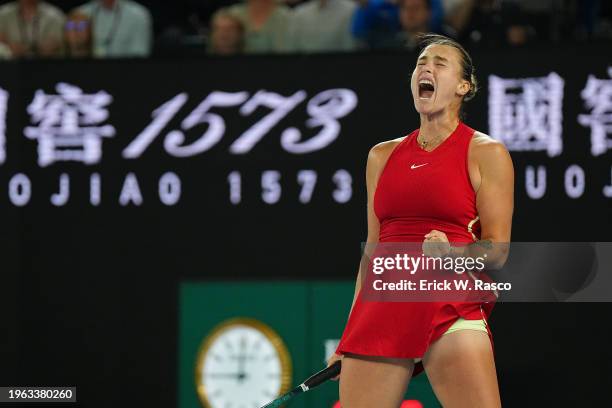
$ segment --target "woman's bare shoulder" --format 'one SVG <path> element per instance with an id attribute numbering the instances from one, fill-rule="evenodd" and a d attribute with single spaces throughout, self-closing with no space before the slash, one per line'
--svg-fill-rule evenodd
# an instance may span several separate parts
<path id="1" fill-rule="evenodd" d="M 503 168 L 512 169 L 512 161 L 509 152 L 503 143 L 481 132 L 476 131 L 470 144 L 470 160 L 480 168 L 485 169 L 489 168 L 498 170 Z"/>
<path id="2" fill-rule="evenodd" d="M 475 156 L 505 156 L 509 154 L 506 148 L 503 143 L 497 140 L 482 132 L 476 131 L 475 132 L 470 144 L 470 147 Z"/>
<path id="3" fill-rule="evenodd" d="M 378 143 L 371 148 L 369 152 L 368 158 L 368 162 L 372 162 L 372 164 L 379 165 L 384 164 L 387 160 L 391 153 L 397 145 L 403 141 L 407 136 L 398 138 Z"/>

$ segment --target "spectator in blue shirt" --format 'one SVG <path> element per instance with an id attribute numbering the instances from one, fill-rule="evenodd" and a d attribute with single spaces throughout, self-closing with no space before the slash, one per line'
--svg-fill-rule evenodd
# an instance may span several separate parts
<path id="1" fill-rule="evenodd" d="M 406 31 L 400 17 L 400 7 L 415 9 L 427 8 L 427 31 L 443 33 L 442 25 L 443 17 L 443 9 L 441 0 L 419 0 L 415 3 L 411 0 L 409 4 L 403 4 L 404 0 L 361 0 L 362 4 L 356 11 L 353 18 L 352 33 L 361 42 L 362 46 L 373 49 L 397 48 L 399 43 L 403 43 L 406 36 Z"/>

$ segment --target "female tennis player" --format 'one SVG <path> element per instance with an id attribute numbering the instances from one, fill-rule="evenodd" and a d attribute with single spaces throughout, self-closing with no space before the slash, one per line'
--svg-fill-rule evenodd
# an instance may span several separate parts
<path id="1" fill-rule="evenodd" d="M 460 44 L 444 36 L 429 34 L 422 36 L 422 47 L 410 82 L 415 107 L 420 116 L 420 127 L 405 137 L 377 144 L 369 153 L 366 171 L 368 198 L 368 243 L 401 242 L 437 243 L 448 256 L 471 256 L 487 245 L 490 263 L 503 264 L 507 257 L 507 245 L 495 245 L 510 242 L 513 201 L 514 172 L 510 156 L 502 144 L 464 124 L 460 118 L 461 105 L 475 95 L 477 88 L 472 59 Z M 351 312 L 336 352 L 329 360 L 329 365 L 342 357 L 342 369 L 339 377 L 340 400 L 342 408 L 395 408 L 400 405 L 412 376 L 425 370 L 438 400 L 445 407 L 501 407 L 494 359 L 492 337 L 486 320 L 493 306 L 493 302 L 376 302 L 363 300 L 361 288 L 363 272 L 359 272 Z"/>

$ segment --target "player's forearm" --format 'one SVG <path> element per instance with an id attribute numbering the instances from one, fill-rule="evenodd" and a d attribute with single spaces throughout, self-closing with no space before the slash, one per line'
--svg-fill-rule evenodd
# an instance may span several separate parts
<path id="1" fill-rule="evenodd" d="M 464 247 L 455 247 L 451 248 L 451 254 L 455 257 L 484 258 L 487 269 L 499 269 L 503 267 L 509 255 L 509 242 L 500 242 L 491 237 L 487 237 Z"/>

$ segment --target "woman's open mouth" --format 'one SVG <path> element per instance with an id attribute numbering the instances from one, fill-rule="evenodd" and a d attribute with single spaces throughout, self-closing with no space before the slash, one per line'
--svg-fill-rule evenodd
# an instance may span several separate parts
<path id="1" fill-rule="evenodd" d="M 419 98 L 422 99 L 430 99 L 432 96 L 434 92 L 435 88 L 433 83 L 429 80 L 421 80 L 419 83 Z"/>

